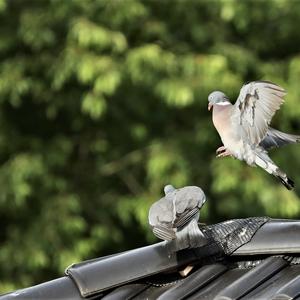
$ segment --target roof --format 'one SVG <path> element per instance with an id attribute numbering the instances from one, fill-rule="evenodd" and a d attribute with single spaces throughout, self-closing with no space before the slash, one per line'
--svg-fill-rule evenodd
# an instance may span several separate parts
<path id="1" fill-rule="evenodd" d="M 65 276 L 39 285 L 3 295 L 0 299 L 78 299 L 93 298 L 109 300 L 116 299 L 250 299 L 295 299 L 300 296 L 300 221 L 292 220 L 281 220 L 265 218 L 250 218 L 229 221 L 201 228 L 207 238 L 206 246 L 174 252 L 173 247 L 170 243 L 163 242 L 113 255 L 92 260 L 73 265 L 67 268 Z"/>

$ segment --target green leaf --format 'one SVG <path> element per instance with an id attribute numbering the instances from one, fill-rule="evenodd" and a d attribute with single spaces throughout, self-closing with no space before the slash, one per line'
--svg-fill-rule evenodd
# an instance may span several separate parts
<path id="1" fill-rule="evenodd" d="M 93 119 L 95 120 L 100 118 L 102 116 L 106 109 L 106 102 L 104 98 L 100 95 L 98 95 L 91 93 L 89 93 L 84 96 L 82 104 L 82 111 L 87 114 Z"/>

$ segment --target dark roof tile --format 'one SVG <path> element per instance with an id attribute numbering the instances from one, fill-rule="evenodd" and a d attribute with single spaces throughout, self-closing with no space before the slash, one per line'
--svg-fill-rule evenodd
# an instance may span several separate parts
<path id="1" fill-rule="evenodd" d="M 159 300 L 176 299 L 183 299 L 192 294 L 196 291 L 202 288 L 218 277 L 222 275 L 227 269 L 226 265 L 220 264 L 213 264 L 211 265 L 207 265 L 202 267 L 188 277 L 184 279 L 166 292 L 161 296 L 160 295 Z"/>
<path id="2" fill-rule="evenodd" d="M 131 299 L 136 297 L 142 292 L 146 290 L 149 286 L 150 285 L 146 284 L 137 283 L 135 284 L 129 284 L 115 289 L 115 290 L 104 297 L 101 299 L 106 300 L 112 300 L 127 299 Z"/>
<path id="3" fill-rule="evenodd" d="M 239 299 L 246 295 L 264 282 L 289 264 L 287 261 L 280 257 L 269 257 L 257 266 L 249 271 L 245 274 L 229 285 L 223 290 L 221 290 L 215 299 L 217 300 L 234 299 Z"/>
<path id="4" fill-rule="evenodd" d="M 209 284 L 195 293 L 196 294 L 192 294 L 190 297 L 186 298 L 190 300 L 209 299 L 213 299 L 218 295 L 219 291 L 224 289 L 229 285 L 249 271 L 250 270 L 244 269 L 230 269 L 221 276 L 217 278 Z"/>

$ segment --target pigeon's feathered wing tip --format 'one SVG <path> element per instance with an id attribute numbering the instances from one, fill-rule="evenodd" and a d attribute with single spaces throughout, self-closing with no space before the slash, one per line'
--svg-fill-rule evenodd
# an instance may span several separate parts
<path id="1" fill-rule="evenodd" d="M 288 190 L 292 190 L 294 187 L 295 186 L 294 181 L 287 177 L 276 176 L 281 182 Z"/>
<path id="2" fill-rule="evenodd" d="M 295 185 L 294 181 L 289 178 L 287 178 L 287 189 L 288 187 L 291 191 L 295 186 Z"/>
<path id="3" fill-rule="evenodd" d="M 176 238 L 176 234 L 174 230 L 171 229 L 173 228 L 168 228 L 167 226 L 161 225 L 157 225 L 152 229 L 154 234 L 154 235 L 160 239 L 168 241 L 170 241 Z"/>

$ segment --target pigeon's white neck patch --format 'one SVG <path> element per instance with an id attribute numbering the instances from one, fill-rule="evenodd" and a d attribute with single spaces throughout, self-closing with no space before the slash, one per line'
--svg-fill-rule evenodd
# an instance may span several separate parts
<path id="1" fill-rule="evenodd" d="M 223 106 L 230 105 L 231 103 L 229 101 L 225 101 L 223 102 L 219 102 L 214 105 Z"/>

